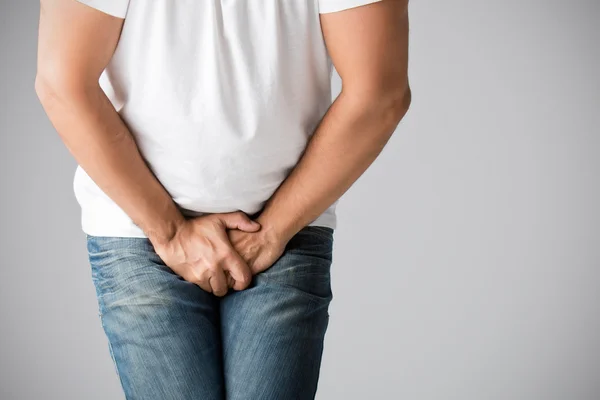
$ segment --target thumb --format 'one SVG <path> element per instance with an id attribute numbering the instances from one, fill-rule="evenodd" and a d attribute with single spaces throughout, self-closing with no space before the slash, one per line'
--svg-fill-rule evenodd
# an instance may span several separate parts
<path id="1" fill-rule="evenodd" d="M 236 212 L 228 213 L 221 214 L 220 218 L 227 228 L 232 229 L 237 229 L 248 232 L 255 232 L 260 230 L 261 226 L 258 222 L 250 219 L 247 214 L 241 211 Z"/>

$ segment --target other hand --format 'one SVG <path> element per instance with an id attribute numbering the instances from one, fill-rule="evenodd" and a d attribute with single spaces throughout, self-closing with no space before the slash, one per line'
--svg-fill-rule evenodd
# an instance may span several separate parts
<path id="1" fill-rule="evenodd" d="M 227 229 L 237 229 L 241 232 L 254 232 L 260 230 L 261 226 L 258 222 L 252 220 L 242 211 L 227 213 L 218 213 L 203 215 L 185 220 L 177 229 L 175 234 L 171 240 L 163 244 L 154 246 L 156 252 L 166 265 L 187 281 L 194 283 L 206 291 L 220 297 L 226 295 L 230 286 L 237 290 L 243 290 L 249 285 L 252 279 L 252 274 L 248 265 L 232 245 L 227 234 Z"/>
<path id="2" fill-rule="evenodd" d="M 270 230 L 261 228 L 259 231 L 245 231 L 237 229 L 228 230 L 228 236 L 232 245 L 248 266 L 252 274 L 255 275 L 271 267 L 280 257 L 284 251 L 288 240 L 281 236 L 273 233 Z M 229 279 L 229 285 L 233 285 L 233 280 Z"/>

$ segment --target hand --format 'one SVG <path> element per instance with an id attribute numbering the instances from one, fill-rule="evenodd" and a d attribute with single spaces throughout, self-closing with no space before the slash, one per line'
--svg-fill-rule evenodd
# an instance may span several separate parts
<path id="1" fill-rule="evenodd" d="M 177 229 L 172 239 L 164 244 L 154 245 L 155 251 L 168 267 L 187 281 L 194 283 L 206 291 L 220 297 L 226 295 L 230 286 L 237 290 L 243 290 L 249 285 L 252 279 L 252 274 L 247 264 L 232 246 L 227 235 L 227 229 L 239 229 L 239 232 L 256 232 L 262 227 L 258 222 L 251 220 L 244 212 L 238 212 L 209 214 L 185 220 Z M 231 278 L 226 277 L 226 271 Z"/>
<path id="2" fill-rule="evenodd" d="M 289 240 L 279 235 L 274 234 L 269 229 L 262 229 L 256 232 L 244 231 L 237 229 L 228 230 L 228 235 L 230 242 L 236 251 L 243 259 L 248 266 L 253 276 L 271 267 L 279 258 L 285 250 L 286 245 Z M 229 286 L 234 282 L 229 280 Z"/>

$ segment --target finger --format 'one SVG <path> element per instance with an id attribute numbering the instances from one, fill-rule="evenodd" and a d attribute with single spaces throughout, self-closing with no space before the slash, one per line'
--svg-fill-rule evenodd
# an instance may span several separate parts
<path id="1" fill-rule="evenodd" d="M 227 228 L 232 229 L 237 229 L 248 232 L 255 232 L 259 230 L 261 226 L 257 221 L 251 220 L 244 212 L 238 211 L 236 212 L 219 214 L 220 220 L 224 223 Z"/>
<path id="2" fill-rule="evenodd" d="M 235 284 L 236 281 L 235 280 L 231 275 L 228 270 L 225 270 L 224 273 L 225 273 L 229 288 L 233 288 Z"/>
<path id="3" fill-rule="evenodd" d="M 209 281 L 210 278 L 206 279 L 198 281 L 189 281 L 195 283 L 196 285 L 200 287 L 205 291 L 209 293 L 213 293 L 211 292 L 213 291 Z"/>
<path id="4" fill-rule="evenodd" d="M 210 271 L 207 269 L 203 269 L 201 274 L 192 274 L 192 277 L 185 279 L 195 284 L 205 291 L 209 293 L 213 293 L 213 289 L 210 283 Z"/>
<path id="5" fill-rule="evenodd" d="M 234 288 L 236 281 L 232 275 L 231 275 L 229 271 L 225 271 L 227 275 L 228 282 L 228 286 L 231 288 Z"/>
<path id="6" fill-rule="evenodd" d="M 246 262 L 239 254 L 234 248 L 231 248 L 231 254 L 227 261 L 223 263 L 223 269 L 226 270 L 234 282 L 231 286 L 234 290 L 244 290 L 250 283 L 252 279 L 252 273 L 250 268 Z"/>
<path id="7" fill-rule="evenodd" d="M 227 282 L 224 272 L 222 268 L 217 268 L 212 271 L 212 275 L 209 278 L 209 282 L 212 289 L 212 293 L 217 296 L 221 297 L 227 294 L 229 288 Z"/>

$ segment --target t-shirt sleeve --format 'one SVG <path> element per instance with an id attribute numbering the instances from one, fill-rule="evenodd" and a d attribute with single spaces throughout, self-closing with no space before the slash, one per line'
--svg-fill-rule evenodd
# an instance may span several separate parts
<path id="1" fill-rule="evenodd" d="M 319 13 L 327 13 L 340 11 L 381 1 L 383 0 L 319 0 Z"/>
<path id="2" fill-rule="evenodd" d="M 125 18 L 130 0 L 76 0 L 91 7 L 110 15 L 121 18 Z"/>

